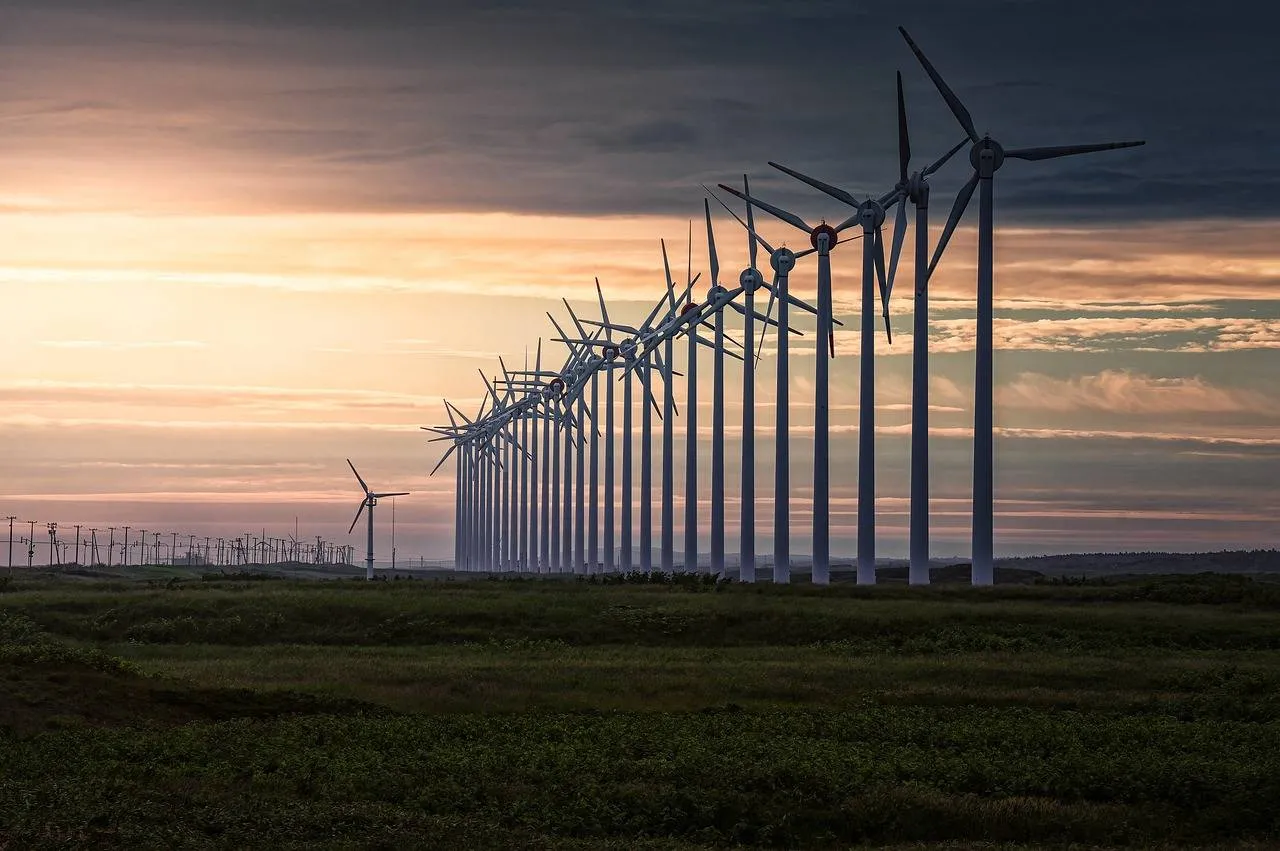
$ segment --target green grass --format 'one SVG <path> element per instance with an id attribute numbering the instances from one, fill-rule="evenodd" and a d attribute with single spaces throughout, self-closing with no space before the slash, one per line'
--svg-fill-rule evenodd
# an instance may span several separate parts
<path id="1" fill-rule="evenodd" d="M 928 846 L 970 847 L 1265 846 L 1280 833 L 1280 612 L 1274 584 L 1229 576 L 984 588 L 832 588 L 506 581 L 441 583 L 17 580 L 0 592 L 0 847 L 250 847 L 625 848 Z"/>
<path id="2" fill-rule="evenodd" d="M 1136 658 L 1049 653 L 851 654 L 840 648 L 686 648 L 529 646 L 508 644 L 410 647 L 259 646 L 228 652 L 227 646 L 121 644 L 106 648 L 150 674 L 230 688 L 276 689 L 371 701 L 402 712 L 429 713 L 599 710 L 685 712 L 734 705 L 751 709 L 846 709 L 867 703 L 963 707 L 977 705 L 1172 714 L 1179 717 L 1280 718 L 1280 653 L 1228 654 L 1215 652 Z"/>

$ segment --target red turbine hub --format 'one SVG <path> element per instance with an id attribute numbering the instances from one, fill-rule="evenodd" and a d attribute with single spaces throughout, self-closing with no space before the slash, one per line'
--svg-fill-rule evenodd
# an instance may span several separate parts
<path id="1" fill-rule="evenodd" d="M 834 228 L 827 224 L 823 223 L 814 229 L 811 234 L 811 244 L 816 250 L 818 247 L 818 236 L 824 233 L 828 235 L 828 250 L 834 248 L 838 241 L 838 234 Z"/>

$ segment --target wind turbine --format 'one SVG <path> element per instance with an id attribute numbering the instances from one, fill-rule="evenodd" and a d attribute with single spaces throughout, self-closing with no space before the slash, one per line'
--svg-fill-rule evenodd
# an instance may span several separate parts
<path id="1" fill-rule="evenodd" d="M 709 258 L 712 280 L 703 314 L 703 325 L 706 317 L 714 313 L 716 338 L 713 370 L 711 496 L 711 570 L 717 575 L 723 575 L 725 567 L 724 550 L 724 388 L 723 355 L 729 353 L 724 347 L 723 309 L 728 306 L 743 315 L 746 327 L 745 351 L 752 352 L 754 323 L 758 321 L 767 326 L 781 327 L 777 321 L 733 301 L 745 292 L 751 305 L 754 289 L 764 284 L 755 268 L 755 242 L 749 235 L 748 240 L 752 266 L 741 273 L 739 286 L 729 291 L 719 282 L 719 266 L 708 202 L 704 197 L 704 213 L 707 225 Z M 753 510 L 743 509 L 741 517 L 744 531 L 740 538 L 751 540 L 751 546 L 740 546 L 740 553 L 750 551 L 754 561 L 754 523 Z M 717 196 L 704 185 L 703 189 L 749 231 L 753 228 L 745 223 Z M 754 413 L 743 404 L 744 442 L 753 431 L 746 428 L 747 423 L 754 423 Z M 753 378 L 749 382 L 744 372 L 744 400 L 750 384 L 750 397 L 754 399 Z M 754 356 L 745 358 L 744 369 L 753 369 L 755 360 Z M 754 448 L 749 451 L 744 444 L 742 459 L 754 458 Z M 754 494 L 754 483 L 749 487 L 743 486 L 741 495 Z M 748 219 L 753 223 L 748 203 Z"/>
<path id="2" fill-rule="evenodd" d="M 879 276 L 886 335 L 890 334 L 888 306 L 906 228 L 906 198 L 917 205 L 917 258 L 927 254 L 928 227 L 927 223 L 928 185 L 925 179 L 943 166 L 964 145 L 963 141 L 923 170 L 907 177 L 910 153 L 900 75 L 898 81 L 900 179 L 895 189 L 877 202 L 860 201 L 850 193 L 776 163 L 770 165 L 859 210 L 837 229 L 822 225 L 811 230 L 811 238 L 819 249 L 819 302 L 830 310 L 831 288 L 829 248 L 835 244 L 841 229 L 862 220 L 865 238 L 867 226 L 876 228 L 874 239 L 864 239 L 864 273 L 862 331 L 862 349 L 869 352 L 874 335 L 872 304 L 872 274 Z M 874 449 L 874 372 L 870 356 L 863 358 L 860 406 L 859 541 L 858 582 L 869 584 L 875 582 Z M 827 356 L 834 357 L 834 339 L 828 335 L 828 352 L 818 353 L 815 466 L 815 529 L 814 582 L 827 581 L 829 574 L 829 540 L 825 527 L 829 517 L 828 450 Z M 917 551 L 915 536 L 924 532 L 924 580 L 927 584 L 927 415 L 922 427 L 923 452 L 917 452 L 915 408 L 917 401 L 913 391 L 913 552 Z M 916 270 L 917 281 L 914 347 L 915 389 L 922 387 L 927 410 L 927 262 L 919 261 Z M 896 204 L 898 208 L 887 276 L 883 267 L 883 248 L 876 222 L 884 219 L 878 208 Z M 800 218 L 757 201 L 765 210 L 803 230 L 811 229 Z M 916 505 L 923 506 L 925 523 L 915 523 Z M 916 462 L 926 471 L 922 480 L 917 476 Z"/>
<path id="3" fill-rule="evenodd" d="M 993 504 L 994 498 L 993 467 L 993 371 L 994 253 L 993 180 L 995 172 L 1009 159 L 1036 161 L 1143 145 L 1146 141 L 1126 141 L 1094 144 L 1007 149 L 988 135 L 979 136 L 969 112 L 903 27 L 900 32 L 972 143 L 969 159 L 975 171 L 957 196 L 929 267 L 931 274 L 965 211 L 975 190 L 980 188 L 977 279 L 977 302 L 972 548 L 972 585 L 991 585 L 994 578 Z"/>
<path id="4" fill-rule="evenodd" d="M 647 573 L 652 571 L 652 411 L 659 410 L 652 392 L 653 359 L 657 359 L 658 374 L 667 381 L 669 365 L 664 365 L 657 350 L 657 334 L 661 327 L 653 324 L 664 304 L 673 303 L 670 286 L 638 328 L 617 323 L 587 321 L 588 323 L 631 335 L 617 345 L 626 365 L 620 380 L 624 381 L 624 431 L 622 485 L 623 495 L 622 518 L 622 548 L 623 568 L 628 569 L 631 548 L 630 503 L 631 466 L 630 449 L 631 407 L 630 392 L 631 372 L 640 372 L 642 393 L 640 495 L 640 569 Z"/>
<path id="5" fill-rule="evenodd" d="M 365 494 L 348 533 L 352 532 L 362 513 L 367 507 L 368 511 L 366 568 L 366 580 L 373 580 L 374 552 L 374 510 L 378 499 L 403 495 L 409 495 L 409 492 L 377 493 L 371 491 L 350 460 L 346 459 Z"/>
<path id="6" fill-rule="evenodd" d="M 715 285 L 710 292 L 707 305 L 698 304 L 691 299 L 692 288 L 700 276 L 693 276 L 691 269 L 691 230 L 686 288 L 670 312 L 645 344 L 645 353 L 654 352 L 659 344 L 665 347 L 666 363 L 668 415 L 665 422 L 670 425 L 674 404 L 670 383 L 673 373 L 673 341 L 682 334 L 687 338 L 688 348 L 685 495 L 685 518 L 684 569 L 688 572 L 697 572 L 697 347 L 701 345 L 714 349 L 719 364 L 721 411 L 721 439 L 723 435 L 723 388 L 722 359 L 725 354 L 740 360 L 744 358 L 723 348 L 724 333 L 721 319 L 716 343 L 697 334 L 698 325 L 713 327 L 704 317 L 704 311 L 719 313 L 725 302 L 719 299 L 728 293 Z M 669 470 L 664 470 L 664 559 L 671 557 L 667 531 L 672 510 L 670 489 L 665 486 L 670 480 Z M 664 468 L 670 465 L 668 445 L 664 445 Z M 667 267 L 668 296 L 675 292 Z M 664 430 L 664 438 L 670 438 L 670 428 Z M 723 543 L 723 532 L 721 528 L 721 556 Z M 664 268 L 667 259 L 664 245 Z"/>
<path id="7" fill-rule="evenodd" d="M 756 232 L 753 225 L 747 226 L 749 242 L 757 243 L 770 253 L 770 263 L 774 271 L 773 283 L 769 286 L 770 302 L 765 314 L 769 318 L 774 302 L 778 304 L 778 346 L 776 371 L 775 435 L 774 542 L 773 579 L 776 584 L 790 582 L 790 477 L 789 427 L 789 333 L 800 333 L 789 327 L 789 308 L 793 305 L 815 314 L 822 313 L 789 293 L 789 276 L 799 258 L 818 251 L 817 247 L 795 252 L 784 246 L 775 249 Z M 749 212 L 753 204 L 771 211 L 776 210 L 750 197 L 748 189 L 745 193 L 720 183 L 721 188 L 747 202 Z"/>
<path id="8" fill-rule="evenodd" d="M 590 416 L 592 421 L 590 460 L 590 503 L 588 520 L 589 536 L 587 559 L 592 571 L 598 566 L 599 537 L 598 428 L 598 374 L 626 366 L 626 360 L 620 361 L 621 345 L 612 338 L 614 327 L 610 322 L 600 283 L 597 277 L 595 281 L 601 316 L 598 326 L 604 331 L 605 338 L 601 341 L 597 335 L 588 338 L 583 325 L 565 302 L 582 338 L 572 342 L 602 349 L 600 356 L 594 359 L 590 380 L 591 388 Z M 603 570 L 611 573 L 616 567 L 614 541 L 615 522 L 614 459 L 614 382 L 606 380 L 604 445 Z M 624 529 L 625 567 L 630 568 L 630 499 L 631 379 L 629 375 L 624 377 L 625 428 L 623 488 L 626 494 L 623 516 Z"/>
<path id="9" fill-rule="evenodd" d="M 815 229 L 793 214 L 753 198 L 749 200 L 775 216 L 809 234 L 813 248 L 796 255 L 819 252 L 819 301 L 827 304 L 820 313 L 820 326 L 826 333 L 829 356 L 834 357 L 833 312 L 829 255 L 842 231 L 854 224 L 862 224 L 864 239 L 860 367 L 859 486 L 858 583 L 875 583 L 875 550 L 874 513 L 875 487 L 874 442 L 874 287 L 878 280 L 887 333 L 889 329 L 887 307 L 891 282 L 886 280 L 881 230 L 887 205 L 894 203 L 894 193 L 859 201 L 850 195 L 771 161 L 772 166 L 792 176 L 831 192 L 857 208 L 856 213 L 834 228 L 823 223 Z M 829 409 L 825 399 L 818 398 L 815 410 L 815 528 L 821 528 L 815 543 L 815 581 L 822 582 L 829 580 L 829 486 L 826 466 L 821 459 L 827 458 L 827 425 Z M 827 387 L 825 357 L 819 355 L 817 367 L 820 371 L 816 387 Z M 820 446 L 816 434 L 823 434 Z"/>
<path id="10" fill-rule="evenodd" d="M 755 356 L 747 356 L 744 360 L 743 375 L 740 499 L 739 581 L 754 583 L 756 579 L 755 552 L 755 522 L 754 383 Z M 749 265 L 740 274 L 740 290 L 744 295 L 744 305 L 736 306 L 744 316 L 744 333 L 743 344 L 748 355 L 755 350 L 754 323 L 758 315 L 754 309 L 754 292 L 765 284 L 757 268 L 757 246 L 754 237 L 754 220 L 751 200 L 746 205 L 747 221 L 743 222 L 726 204 L 703 186 L 747 231 Z M 744 194 L 749 198 L 750 194 L 748 178 L 744 173 Z"/>

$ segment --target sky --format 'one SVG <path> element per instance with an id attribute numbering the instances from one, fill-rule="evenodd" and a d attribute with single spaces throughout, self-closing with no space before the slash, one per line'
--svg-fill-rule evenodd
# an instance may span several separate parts
<path id="1" fill-rule="evenodd" d="M 902 70 L 916 166 L 939 156 L 963 134 L 894 28 L 905 24 L 986 131 L 1009 147 L 1146 138 L 1145 147 L 1046 163 L 1009 162 L 996 177 L 996 554 L 1274 547 L 1280 535 L 1280 252 L 1274 237 L 1280 214 L 1280 117 L 1266 107 L 1280 83 L 1270 41 L 1276 14 L 1257 3 L 1228 16 L 1191 2 L 991 0 L 980 18 L 971 4 L 700 0 L 427 3 L 404 0 L 130 0 L 6 0 L 0 21 L 0 516 L 104 529 L 121 525 L 203 536 L 292 533 L 362 547 L 361 533 L 346 534 L 360 497 L 344 459 L 351 458 L 374 489 L 413 491 L 396 502 L 396 549 L 402 561 L 452 554 L 453 464 L 429 477 L 441 451 L 418 427 L 444 421 L 442 398 L 474 411 L 482 397 L 480 375 L 531 357 L 538 339 L 560 359 L 545 312 L 595 314 L 593 279 L 598 276 L 615 318 L 641 319 L 664 289 L 658 239 L 666 239 L 678 274 L 707 272 L 700 185 L 752 178 L 752 193 L 812 220 L 843 220 L 850 210 L 766 166 L 774 159 L 857 193 L 884 193 L 897 181 L 894 70 Z M 976 202 L 930 283 L 933 555 L 968 555 Z M 907 250 L 892 303 L 894 343 L 876 342 L 878 553 L 906 555 L 913 270 Z M 855 552 L 860 251 L 855 241 L 832 255 L 840 331 L 832 376 L 833 551 Z M 807 553 L 812 454 L 813 328 L 800 319 L 791 372 L 793 552 Z M 759 552 L 771 552 L 774 361 L 768 346 L 757 376 Z M 723 278 L 733 280 L 746 261 L 743 231 L 723 213 L 716 222 Z M 961 156 L 932 180 L 935 233 L 968 171 Z M 806 235 L 761 217 L 764 236 L 800 248 Z M 728 549 L 736 550 L 737 466 L 729 466 Z M 728 367 L 729 423 L 739 423 L 741 371 Z M 812 257 L 792 275 L 792 291 L 813 297 Z M 390 518 L 379 508 L 378 560 L 390 555 Z M 704 472 L 701 541 L 709 540 Z"/>

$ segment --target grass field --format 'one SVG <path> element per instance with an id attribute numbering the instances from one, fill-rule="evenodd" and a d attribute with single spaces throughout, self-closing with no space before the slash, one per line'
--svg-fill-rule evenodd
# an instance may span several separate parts
<path id="1" fill-rule="evenodd" d="M 640 584 L 529 581 L 401 582 L 204 581 L 161 576 L 142 582 L 22 578 L 0 587 L 0 847 L 231 847 L 626 848 L 922 846 L 979 847 L 1267 847 L 1280 832 L 1280 583 L 1238 576 L 1183 576 L 970 589 L 755 587 L 688 581 Z"/>

